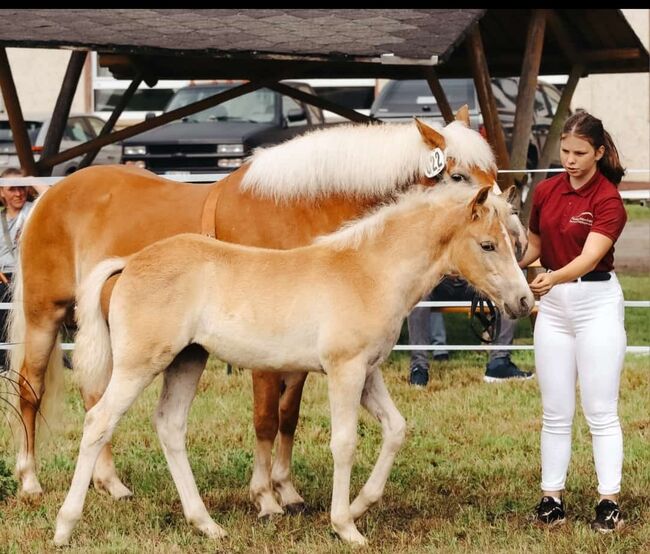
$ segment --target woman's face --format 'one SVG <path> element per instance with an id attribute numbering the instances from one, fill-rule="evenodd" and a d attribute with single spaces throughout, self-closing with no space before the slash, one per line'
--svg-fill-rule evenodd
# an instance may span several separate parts
<path id="1" fill-rule="evenodd" d="M 604 146 L 601 146 L 596 150 L 589 141 L 573 134 L 568 134 L 561 139 L 560 148 L 560 156 L 562 165 L 567 172 L 572 178 L 577 179 L 583 178 L 594 172 L 596 167 L 597 161 L 601 159 L 604 153 Z"/>
<path id="2" fill-rule="evenodd" d="M 12 186 L 7 187 L 0 187 L 0 195 L 4 201 L 6 206 L 16 211 L 20 211 L 26 202 L 26 187 Z"/>

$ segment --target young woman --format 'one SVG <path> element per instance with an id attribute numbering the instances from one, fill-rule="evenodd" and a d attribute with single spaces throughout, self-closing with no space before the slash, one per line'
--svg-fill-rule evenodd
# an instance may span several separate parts
<path id="1" fill-rule="evenodd" d="M 535 189 L 529 227 L 529 248 L 519 266 L 525 267 L 539 257 L 547 272 L 537 276 L 530 285 L 533 292 L 541 297 L 534 335 L 536 370 L 542 397 L 543 421 L 541 435 L 542 499 L 537 508 L 537 520 L 544 525 L 553 526 L 565 522 L 565 511 L 562 498 L 571 452 L 571 431 L 575 405 L 576 379 L 579 383 L 582 407 L 590 429 L 600 498 L 592 528 L 601 532 L 612 532 L 624 523 L 616 500 L 620 489 L 623 454 L 622 434 L 617 412 L 619 385 L 626 346 L 622 290 L 614 272 L 614 245 L 626 222 L 626 214 L 617 186 L 624 174 L 615 145 L 599 120 L 584 111 L 568 118 L 562 133 L 560 147 L 561 162 L 567 172 L 543 181 Z"/>

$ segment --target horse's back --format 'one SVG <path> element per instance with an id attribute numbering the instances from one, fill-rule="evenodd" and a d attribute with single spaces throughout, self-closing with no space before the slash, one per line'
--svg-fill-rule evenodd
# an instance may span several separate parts
<path id="1" fill-rule="evenodd" d="M 106 257 L 128 255 L 159 239 L 183 232 L 200 232 L 202 210 L 210 188 L 177 183 L 164 179 L 146 171 L 126 166 L 95 166 L 75 173 L 62 180 L 45 193 L 34 208 L 21 238 L 21 262 L 26 286 L 33 284 L 31 291 L 26 289 L 26 302 L 33 290 L 44 290 L 45 280 L 53 283 L 58 295 L 68 299 L 73 297 L 77 281 L 95 264 Z"/>

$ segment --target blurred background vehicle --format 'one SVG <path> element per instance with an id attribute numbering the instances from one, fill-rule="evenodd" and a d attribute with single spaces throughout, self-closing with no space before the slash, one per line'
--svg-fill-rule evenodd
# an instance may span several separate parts
<path id="1" fill-rule="evenodd" d="M 256 147 L 273 145 L 294 137 L 308 130 L 324 124 L 324 116 L 320 109 L 300 102 L 271 90 L 262 88 L 182 119 L 126 139 L 123 143 L 123 162 L 147 169 L 159 174 L 193 174 L 222 172 L 237 169 Z M 164 111 L 169 112 L 237 86 L 240 83 L 221 83 L 193 85 L 179 89 L 171 98 Z M 314 90 L 306 83 L 294 82 L 283 82 L 306 93 L 314 94 Z"/>
<path id="2" fill-rule="evenodd" d="M 97 137 L 105 123 L 103 119 L 91 114 L 73 114 L 68 119 L 61 142 L 60 151 L 74 147 L 93 139 Z M 18 158 L 13 140 L 13 135 L 6 114 L 2 114 L 0 118 L 0 172 L 8 167 L 20 167 L 20 163 Z M 39 159 L 51 120 L 49 116 L 25 116 L 25 123 L 36 161 Z M 93 161 L 92 165 L 113 164 L 119 163 L 121 158 L 121 144 L 112 144 L 103 147 Z M 55 166 L 52 172 L 52 176 L 66 176 L 77 170 L 83 156 L 79 156 Z"/>
<path id="3" fill-rule="evenodd" d="M 426 80 L 390 81 L 385 85 L 372 105 L 370 115 L 384 121 L 410 121 L 415 116 L 429 123 L 433 122 L 444 125 L 440 109 Z M 533 123 L 529 143 L 526 168 L 531 169 L 536 167 L 560 98 L 560 91 L 553 85 L 539 81 L 535 95 Z M 469 107 L 471 126 L 486 136 L 476 90 L 472 79 L 441 79 L 440 82 L 453 112 L 465 104 Z M 510 150 L 518 89 L 518 77 L 496 78 L 491 80 L 500 120 L 503 128 L 508 149 Z M 560 167 L 559 152 L 551 164 Z"/>

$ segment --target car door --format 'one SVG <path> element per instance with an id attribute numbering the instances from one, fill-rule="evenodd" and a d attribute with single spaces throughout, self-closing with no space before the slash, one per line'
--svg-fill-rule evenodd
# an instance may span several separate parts
<path id="1" fill-rule="evenodd" d="M 122 149 L 121 144 L 116 143 L 107 145 L 101 148 L 93 162 L 93 165 L 116 164 L 120 163 L 121 159 Z M 94 138 L 98 137 L 105 123 L 101 118 L 90 116 L 85 118 L 85 121 L 90 129 L 91 137 Z"/>

